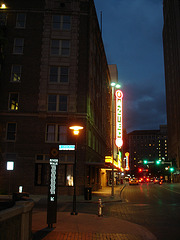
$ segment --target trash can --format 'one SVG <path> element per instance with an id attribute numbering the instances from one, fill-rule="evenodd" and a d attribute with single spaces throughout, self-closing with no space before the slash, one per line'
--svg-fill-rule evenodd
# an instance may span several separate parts
<path id="1" fill-rule="evenodd" d="M 92 198 L 92 188 L 91 187 L 87 187 L 86 189 L 85 187 L 84 194 L 85 200 L 91 200 Z"/>

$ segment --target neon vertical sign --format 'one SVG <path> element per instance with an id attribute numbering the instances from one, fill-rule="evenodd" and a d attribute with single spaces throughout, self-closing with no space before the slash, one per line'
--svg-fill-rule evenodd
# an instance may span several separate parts
<path id="1" fill-rule="evenodd" d="M 122 148 L 123 142 L 123 133 L 122 112 L 122 104 L 123 92 L 120 90 L 116 90 L 115 94 L 116 100 L 116 138 L 115 142 L 116 146 L 120 148 L 121 146 Z"/>
<path id="2" fill-rule="evenodd" d="M 129 152 L 126 152 L 125 155 L 125 159 L 126 163 L 125 166 L 126 164 L 125 170 L 129 170 L 130 169 L 129 166 Z"/>

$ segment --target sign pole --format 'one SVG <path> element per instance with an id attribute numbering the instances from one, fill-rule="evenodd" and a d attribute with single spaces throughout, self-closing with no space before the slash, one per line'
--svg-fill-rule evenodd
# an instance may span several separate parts
<path id="1" fill-rule="evenodd" d="M 53 148 L 50 153 L 50 174 L 49 181 L 48 194 L 47 211 L 47 220 L 48 228 L 53 228 L 53 223 L 56 223 L 57 219 L 57 182 L 57 176 L 58 160 L 58 150 L 55 148 Z"/>

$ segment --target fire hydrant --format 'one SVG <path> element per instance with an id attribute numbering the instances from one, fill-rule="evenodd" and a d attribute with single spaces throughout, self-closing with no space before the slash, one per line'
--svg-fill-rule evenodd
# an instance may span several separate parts
<path id="1" fill-rule="evenodd" d="M 102 217 L 103 215 L 103 206 L 102 201 L 103 200 L 99 199 L 98 204 L 98 217 Z"/>

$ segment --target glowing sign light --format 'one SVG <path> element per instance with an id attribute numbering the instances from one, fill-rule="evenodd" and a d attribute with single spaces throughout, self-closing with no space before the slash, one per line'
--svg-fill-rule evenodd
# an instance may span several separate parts
<path id="1" fill-rule="evenodd" d="M 115 142 L 116 146 L 120 148 L 121 146 L 122 148 L 123 142 L 123 133 L 122 116 L 122 104 L 123 92 L 120 90 L 116 90 L 115 94 L 116 100 L 116 138 Z"/>
<path id="2" fill-rule="evenodd" d="M 57 182 L 56 178 L 57 178 L 56 174 L 56 170 L 58 163 L 58 159 L 50 159 L 51 172 L 50 179 L 50 197 L 50 201 L 54 201 L 55 197 L 53 196 L 51 196 L 51 195 L 55 195 L 56 193 L 56 180 Z"/>
<path id="3" fill-rule="evenodd" d="M 127 170 L 131 169 L 129 167 L 129 152 L 127 152 L 126 151 L 125 156 L 126 165 L 125 170 L 129 171 Z"/>
<path id="4" fill-rule="evenodd" d="M 75 150 L 75 145 L 59 145 L 59 149 L 60 151 L 65 150 L 66 150 L 70 151 Z"/>

